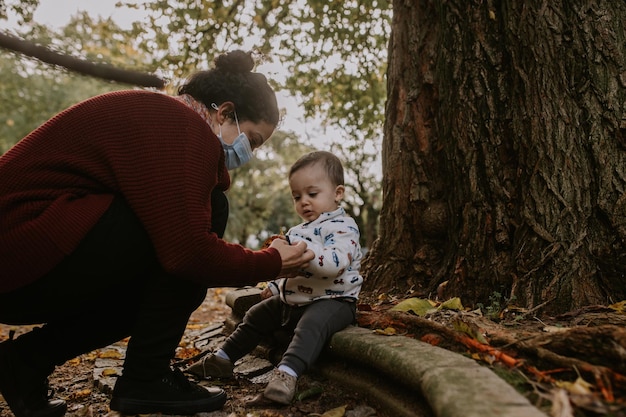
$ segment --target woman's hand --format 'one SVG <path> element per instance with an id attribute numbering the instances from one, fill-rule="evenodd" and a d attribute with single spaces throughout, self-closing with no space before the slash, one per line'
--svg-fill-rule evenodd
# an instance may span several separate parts
<path id="1" fill-rule="evenodd" d="M 309 262 L 314 258 L 314 253 L 310 250 L 307 249 L 307 245 L 304 241 L 300 241 L 295 244 L 291 245 L 285 240 L 281 239 L 275 239 L 270 246 L 270 247 L 277 249 L 281 257 L 282 265 L 280 276 L 285 277 L 293 276 L 301 269 L 307 267 Z"/>

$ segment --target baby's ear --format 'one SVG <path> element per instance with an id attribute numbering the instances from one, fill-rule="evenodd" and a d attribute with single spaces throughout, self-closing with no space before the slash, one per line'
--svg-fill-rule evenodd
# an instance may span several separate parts
<path id="1" fill-rule="evenodd" d="M 335 199 L 336 203 L 338 203 L 343 199 L 345 191 L 345 189 L 344 185 L 339 185 L 336 187 L 335 194 Z"/>

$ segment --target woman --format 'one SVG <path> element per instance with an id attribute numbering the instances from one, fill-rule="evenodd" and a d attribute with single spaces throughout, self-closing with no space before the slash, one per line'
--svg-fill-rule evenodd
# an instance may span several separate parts
<path id="1" fill-rule="evenodd" d="M 64 416 L 66 403 L 47 398 L 47 378 L 55 367 L 76 356 L 130 336 L 122 376 L 117 379 L 110 408 L 123 413 L 152 413 L 187 414 L 220 409 L 226 400 L 224 390 L 200 388 L 169 366 L 191 313 L 203 302 L 208 287 L 249 285 L 295 271 L 314 257 L 305 244 L 291 245 L 279 239 L 266 250 L 254 251 L 222 240 L 228 214 L 228 204 L 224 193 L 230 186 L 229 170 L 249 161 L 253 150 L 269 139 L 280 120 L 275 94 L 262 74 L 252 72 L 255 63 L 249 53 L 236 51 L 217 57 L 214 68 L 191 76 L 173 98 L 157 92 L 133 90 L 108 93 L 84 101 L 59 113 L 24 138 L 0 158 L 0 323 L 45 325 L 0 345 L 0 391 L 16 416 Z"/>

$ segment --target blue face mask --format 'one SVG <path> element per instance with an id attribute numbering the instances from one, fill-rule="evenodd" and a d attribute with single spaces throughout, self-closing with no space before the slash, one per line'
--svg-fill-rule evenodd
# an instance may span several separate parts
<path id="1" fill-rule="evenodd" d="M 218 137 L 221 143 L 225 153 L 225 163 L 228 170 L 232 170 L 236 168 L 240 167 L 248 162 L 252 159 L 253 155 L 250 142 L 245 133 L 240 131 L 240 129 L 237 117 L 235 112 L 235 118 L 239 134 L 235 139 L 232 144 L 228 144 L 223 141 L 221 131 L 221 124 L 220 127 L 220 131 Z M 212 107 L 216 109 L 218 108 L 213 102 Z"/>
<path id="2" fill-rule="evenodd" d="M 222 139 L 221 134 L 218 136 L 225 152 L 225 162 L 228 170 L 232 170 L 245 164 L 251 160 L 253 156 L 253 153 L 248 139 L 245 133 L 241 132 L 239 134 L 232 144 L 226 144 Z"/>

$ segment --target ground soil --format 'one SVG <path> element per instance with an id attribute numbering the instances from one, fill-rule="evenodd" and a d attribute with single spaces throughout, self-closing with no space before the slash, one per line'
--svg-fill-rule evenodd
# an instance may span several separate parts
<path id="1" fill-rule="evenodd" d="M 220 413 L 203 413 L 198 416 L 217 417 L 299 417 L 321 415 L 332 410 L 339 411 L 345 409 L 348 414 L 354 417 L 392 417 L 381 410 L 377 410 L 369 404 L 364 394 L 350 390 L 316 373 L 301 377 L 298 383 L 298 392 L 305 397 L 289 406 L 281 406 L 264 400 L 261 394 L 266 384 L 254 383 L 244 377 L 226 381 L 211 381 L 210 385 L 220 385 L 227 393 L 229 399 Z M 50 385 L 55 390 L 54 397 L 66 399 L 68 406 L 66 417 L 81 417 L 100 416 L 115 417 L 120 415 L 109 410 L 109 395 L 95 387 L 93 374 L 94 364 L 100 353 L 96 351 L 81 356 L 57 368 L 49 379 Z M 211 289 L 204 303 L 192 316 L 188 325 L 189 332 L 224 321 L 232 312 L 225 303 L 224 296 L 228 289 Z M 11 330 L 16 331 L 16 335 L 29 330 L 28 326 L 18 327 L 0 324 L 0 342 L 7 339 Z M 185 338 L 177 355 L 177 360 L 181 360 L 197 352 L 185 345 Z M 14 417 L 7 406 L 0 395 L 0 417 Z"/>
<path id="2" fill-rule="evenodd" d="M 471 357 L 492 369 L 526 396 L 535 405 L 552 417 L 626 416 L 626 315 L 619 306 L 594 306 L 557 317 L 536 317 L 532 312 L 512 307 L 470 311 L 466 309 L 445 308 L 433 302 L 433 309 L 422 315 L 391 310 L 403 299 L 397 298 L 364 296 L 359 307 L 359 325 L 386 334 L 399 334 L 415 338 Z M 230 398 L 221 412 L 204 414 L 211 417 L 297 417 L 312 416 L 393 417 L 363 393 L 356 392 L 313 372 L 300 379 L 299 391 L 310 395 L 288 406 L 276 406 L 262 400 L 259 396 L 265 386 L 242 378 L 222 384 Z M 108 410 L 109 395 L 94 387 L 93 368 L 97 352 L 92 352 L 58 367 L 49 380 L 57 396 L 68 401 L 68 417 L 118 415 Z M 225 290 L 213 289 L 190 320 L 189 329 L 193 330 L 224 321 L 231 313 L 224 301 Z M 19 333 L 29 328 L 0 325 L 0 341 L 5 340 L 11 328 Z M 0 417 L 13 416 L 0 396 Z M 186 346 L 181 346 L 181 356 L 191 354 Z"/>

